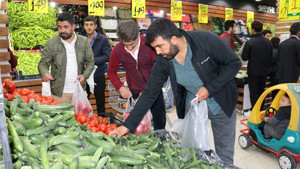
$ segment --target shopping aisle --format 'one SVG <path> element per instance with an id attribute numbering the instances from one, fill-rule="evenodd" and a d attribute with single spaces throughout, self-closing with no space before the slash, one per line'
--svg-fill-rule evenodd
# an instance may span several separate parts
<path id="1" fill-rule="evenodd" d="M 275 154 L 266 152 L 260 149 L 253 145 L 249 148 L 245 150 L 240 147 L 238 143 L 238 138 L 240 134 L 240 130 L 244 128 L 240 122 L 240 120 L 246 118 L 238 113 L 237 117 L 236 126 L 236 135 L 235 148 L 234 165 L 239 167 L 243 169 L 280 169 L 279 165 L 278 164 L 278 159 L 276 155 Z M 172 111 L 168 111 L 167 114 L 171 122 L 174 122 L 177 118 L 176 111 L 174 108 Z M 170 126 L 167 122 L 166 130 L 170 130 Z M 297 163 L 297 169 L 300 169 L 300 163 Z M 211 137 L 211 146 L 213 146 L 213 140 Z"/>

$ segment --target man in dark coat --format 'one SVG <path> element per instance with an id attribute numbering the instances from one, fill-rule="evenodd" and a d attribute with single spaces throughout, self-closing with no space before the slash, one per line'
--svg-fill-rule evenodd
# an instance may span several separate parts
<path id="1" fill-rule="evenodd" d="M 277 79 L 279 79 L 279 83 L 296 83 L 299 78 L 300 72 L 300 39 L 299 41 L 300 35 L 300 22 L 293 23 L 290 29 L 291 37 L 280 44 L 278 50 L 279 58 L 277 74 Z"/>
<path id="2" fill-rule="evenodd" d="M 252 34 L 253 34 L 250 40 L 246 42 L 244 49 L 243 48 L 242 59 L 245 61 L 249 60 L 248 61 L 247 69 L 250 94 L 250 99 L 252 107 L 254 106 L 256 102 L 260 95 L 264 92 L 266 80 L 268 75 L 272 60 L 272 43 L 262 35 L 261 31 L 262 31 L 263 24 L 261 22 L 255 21 L 251 23 L 252 30 Z"/>

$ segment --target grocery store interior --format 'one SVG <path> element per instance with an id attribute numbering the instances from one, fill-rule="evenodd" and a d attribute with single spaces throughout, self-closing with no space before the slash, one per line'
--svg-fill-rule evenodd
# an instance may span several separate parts
<path id="1" fill-rule="evenodd" d="M 300 140 L 296 140 L 291 136 L 284 141 L 265 140 L 261 134 L 262 139 L 253 138 L 253 128 L 250 134 L 245 134 L 247 119 L 252 115 L 250 125 L 262 127 L 256 122 L 270 105 L 278 105 L 272 103 L 271 80 L 269 76 L 264 87 L 267 91 L 256 107 L 262 106 L 264 110 L 256 115 L 250 114 L 251 107 L 247 71 L 247 62 L 243 61 L 241 68 L 235 77 L 236 84 L 238 91 L 238 99 L 236 105 L 237 116 L 236 120 L 234 164 L 228 165 L 209 156 L 205 158 L 192 150 L 183 149 L 175 151 L 178 141 L 171 131 L 172 126 L 178 118 L 170 81 L 168 80 L 162 88 L 167 115 L 166 134 L 162 136 L 167 140 L 160 142 L 161 149 L 153 148 L 153 153 L 148 151 L 148 156 L 136 152 L 139 146 L 150 146 L 142 141 L 157 143 L 156 137 L 159 133 L 149 138 L 145 138 L 135 135 L 121 140 L 107 136 L 109 132 L 122 124 L 123 116 L 128 100 L 121 98 L 120 93 L 108 78 L 107 71 L 109 62 L 105 63 L 105 111 L 102 116 L 97 116 L 97 105 L 95 96 L 92 92 L 85 100 L 85 104 L 61 104 L 51 96 L 50 82 L 43 82 L 38 67 L 44 47 L 49 39 L 58 35 L 57 17 L 60 13 L 68 12 L 75 18 L 75 33 L 85 36 L 84 19 L 88 16 L 95 16 L 97 23 L 97 32 L 107 38 L 112 50 L 120 41 L 116 32 L 118 24 L 123 21 L 133 20 L 138 26 L 140 35 L 145 35 L 151 23 L 160 18 L 169 18 L 177 27 L 186 31 L 205 30 L 220 35 L 225 32 L 224 26 L 225 20 L 234 20 L 236 24 L 234 39 L 234 52 L 240 59 L 241 48 L 245 42 L 251 39 L 251 22 L 256 21 L 263 23 L 263 30 L 271 30 L 271 37 L 278 37 L 282 41 L 289 39 L 291 25 L 300 21 L 300 0 L 181 0 L 70 0 L 0 0 L 0 65 L 2 85 L 0 92 L 0 169 L 23 168 L 63 168 L 73 164 L 80 168 L 129 168 L 134 166 L 146 168 L 150 166 L 172 168 L 176 168 L 176 161 L 173 165 L 171 157 L 180 161 L 180 168 L 191 166 L 186 168 L 201 167 L 206 165 L 237 169 L 300 169 Z M 282 90 L 278 96 L 282 97 L 285 91 L 289 91 L 289 96 L 293 98 L 292 105 L 299 105 L 293 107 L 293 117 L 300 118 L 299 84 L 281 86 L 275 90 Z M 300 138 L 299 128 L 300 124 L 299 120 L 292 120 L 288 128 L 296 134 L 295 139 Z M 125 70 L 120 63 L 117 74 L 124 86 L 127 86 Z M 214 149 L 213 138 L 210 136 L 210 146 Z M 133 160 L 125 156 L 122 152 L 132 155 Z M 276 153 L 269 152 L 266 145 L 270 145 L 270 149 Z M 181 157 L 183 152 L 191 154 Z M 195 164 L 203 159 L 207 161 L 199 163 Z M 166 137 L 170 135 L 171 141 Z M 293 146 L 298 148 L 293 151 Z M 289 144 L 287 147 L 281 144 Z M 69 156 L 76 154 L 73 158 Z"/>

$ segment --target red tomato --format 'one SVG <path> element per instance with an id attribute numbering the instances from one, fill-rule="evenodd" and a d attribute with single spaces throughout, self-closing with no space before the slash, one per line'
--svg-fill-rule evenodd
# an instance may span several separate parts
<path id="1" fill-rule="evenodd" d="M 89 129 L 95 132 L 98 132 L 98 128 L 96 127 L 92 127 Z"/>
<path id="2" fill-rule="evenodd" d="M 25 96 L 31 94 L 31 91 L 30 90 L 26 88 L 22 88 L 21 90 L 20 88 L 20 94 L 21 96 Z"/>
<path id="3" fill-rule="evenodd" d="M 32 99 L 35 99 L 37 96 L 36 95 L 31 93 L 32 94 L 28 94 L 27 97 L 30 99 L 28 100 Z"/>
<path id="4" fill-rule="evenodd" d="M 27 96 L 21 96 L 22 99 L 27 103 L 29 103 L 29 100 Z"/>
<path id="5" fill-rule="evenodd" d="M 98 119 L 100 117 L 96 114 L 93 114 L 90 118 L 91 120 Z"/>
<path id="6" fill-rule="evenodd" d="M 15 89 L 15 83 L 9 79 L 4 79 L 3 82 L 5 87 L 10 93 L 14 91 Z"/>
<path id="7" fill-rule="evenodd" d="M 6 96 L 4 95 L 8 94 L 8 92 L 6 88 L 3 88 L 3 95 Z"/>
<path id="8" fill-rule="evenodd" d="M 117 125 L 115 124 L 111 124 L 111 127 L 109 128 L 116 129 L 117 127 Z"/>
<path id="9" fill-rule="evenodd" d="M 101 131 L 105 133 L 107 129 L 107 126 L 106 125 L 102 123 L 103 124 L 100 124 L 99 128 L 100 130 L 98 131 Z"/>
<path id="10" fill-rule="evenodd" d="M 102 118 L 102 122 L 103 124 L 107 124 L 108 123 L 108 119 L 106 118 Z"/>
<path id="11" fill-rule="evenodd" d="M 140 124 L 136 129 L 135 132 L 135 134 L 140 134 L 144 132 L 143 126 L 142 128 Z"/>
<path id="12" fill-rule="evenodd" d="M 89 124 L 87 124 L 87 128 L 90 129 L 91 129 L 92 126 Z"/>
<path id="13" fill-rule="evenodd" d="M 45 99 L 50 103 L 52 103 L 54 100 L 54 98 L 50 96 L 45 96 Z"/>
<path id="14" fill-rule="evenodd" d="M 12 101 L 14 98 L 15 97 L 10 94 L 8 93 L 4 95 L 5 99 L 6 97 L 8 101 Z"/>
<path id="15" fill-rule="evenodd" d="M 111 128 L 108 128 L 105 133 L 107 135 L 109 135 L 110 131 L 115 130 Z"/>
<path id="16" fill-rule="evenodd" d="M 87 117 L 83 115 L 78 117 L 80 123 L 81 121 L 82 124 L 87 122 Z"/>
<path id="17" fill-rule="evenodd" d="M 91 120 L 89 124 L 93 127 L 97 127 L 99 125 L 99 121 L 95 119 L 93 120 Z"/>

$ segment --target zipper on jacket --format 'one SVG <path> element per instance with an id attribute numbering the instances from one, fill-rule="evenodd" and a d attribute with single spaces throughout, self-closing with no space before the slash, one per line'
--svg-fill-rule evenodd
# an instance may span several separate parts
<path id="1" fill-rule="evenodd" d="M 138 65 L 139 67 L 137 59 L 136 62 L 136 70 L 138 70 Z"/>

